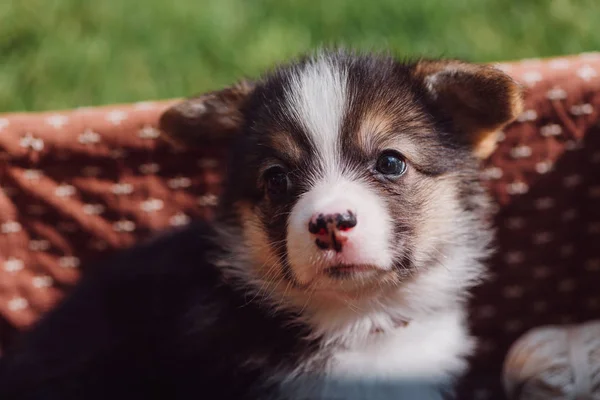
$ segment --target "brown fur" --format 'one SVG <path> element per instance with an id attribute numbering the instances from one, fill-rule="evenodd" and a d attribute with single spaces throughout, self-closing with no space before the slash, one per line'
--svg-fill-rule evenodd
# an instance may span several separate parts
<path id="1" fill-rule="evenodd" d="M 431 86 L 436 106 L 448 116 L 457 130 L 462 131 L 468 134 L 468 138 L 474 147 L 474 153 L 481 158 L 487 157 L 495 148 L 495 144 L 497 131 L 520 114 L 523 108 L 522 89 L 508 76 L 502 72 L 490 66 L 470 64 L 454 60 L 425 60 L 418 63 L 415 69 L 415 75 L 424 80 Z"/>
<path id="2" fill-rule="evenodd" d="M 243 120 L 241 109 L 243 103 L 251 92 L 254 84 L 246 81 L 242 81 L 234 85 L 223 89 L 187 99 L 171 107 L 161 115 L 159 122 L 160 129 L 166 133 L 168 138 L 177 146 L 186 145 L 196 146 L 209 143 L 223 143 L 228 141 L 238 132 Z"/>

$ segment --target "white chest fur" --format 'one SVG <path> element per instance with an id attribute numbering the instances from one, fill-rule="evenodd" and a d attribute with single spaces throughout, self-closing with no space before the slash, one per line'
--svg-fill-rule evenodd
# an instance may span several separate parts
<path id="1" fill-rule="evenodd" d="M 386 333 L 372 333 L 367 339 L 348 348 L 340 348 L 335 350 L 329 364 L 328 373 L 331 377 L 345 379 L 404 380 L 421 379 L 445 381 L 453 375 L 462 373 L 466 366 L 465 357 L 472 351 L 473 343 L 468 335 L 461 313 L 446 313 L 422 320 L 414 320 L 407 325 Z"/>

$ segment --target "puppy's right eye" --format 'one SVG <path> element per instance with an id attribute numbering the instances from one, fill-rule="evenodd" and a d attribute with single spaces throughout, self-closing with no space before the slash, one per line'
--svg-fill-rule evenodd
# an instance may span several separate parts
<path id="1" fill-rule="evenodd" d="M 401 176 L 406 172 L 407 166 L 406 162 L 402 156 L 398 153 L 394 151 L 384 151 L 380 156 L 377 161 L 376 166 L 376 170 L 383 175 L 396 178 Z"/>
<path id="2" fill-rule="evenodd" d="M 274 200 L 278 200 L 285 196 L 288 193 L 290 185 L 288 177 L 286 172 L 283 168 L 279 167 L 271 167 L 265 172 L 264 176 L 267 194 Z"/>

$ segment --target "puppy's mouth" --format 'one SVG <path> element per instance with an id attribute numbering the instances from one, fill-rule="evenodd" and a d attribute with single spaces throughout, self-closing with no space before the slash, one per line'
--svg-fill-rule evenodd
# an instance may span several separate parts
<path id="1" fill-rule="evenodd" d="M 381 270 L 376 267 L 371 265 L 347 264 L 338 264 L 324 269 L 324 274 L 332 278 L 340 279 L 349 278 L 357 276 L 369 276 L 375 274 Z"/>

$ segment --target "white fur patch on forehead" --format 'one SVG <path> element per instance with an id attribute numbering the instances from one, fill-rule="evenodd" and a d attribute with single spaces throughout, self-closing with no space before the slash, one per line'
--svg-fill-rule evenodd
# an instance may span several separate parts
<path id="1" fill-rule="evenodd" d="M 297 122 L 305 131 L 311 141 L 318 156 L 322 169 L 327 172 L 332 172 L 339 168 L 340 153 L 338 143 L 343 121 L 347 106 L 347 71 L 330 57 L 321 53 L 299 69 L 291 79 L 289 88 L 286 94 L 288 111 L 293 115 Z"/>

